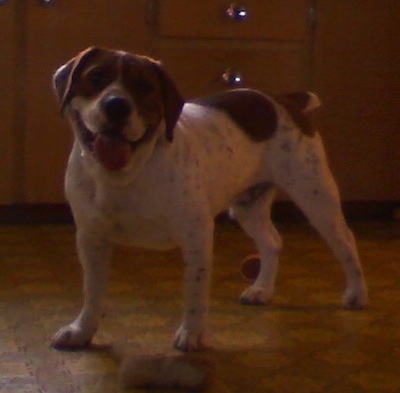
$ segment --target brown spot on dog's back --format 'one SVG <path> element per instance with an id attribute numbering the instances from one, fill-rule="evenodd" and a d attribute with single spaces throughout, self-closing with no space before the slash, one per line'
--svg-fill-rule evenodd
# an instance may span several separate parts
<path id="1" fill-rule="evenodd" d="M 236 89 L 196 99 L 190 102 L 198 105 L 215 108 L 223 111 L 253 140 L 257 142 L 263 141 L 271 137 L 276 129 L 277 125 L 277 114 L 271 101 L 264 95 L 258 91 L 247 89 Z"/>
<path id="2" fill-rule="evenodd" d="M 294 122 L 305 135 L 311 136 L 315 135 L 315 129 L 313 125 L 310 112 L 305 112 L 310 99 L 309 93 L 305 92 L 297 92 L 281 95 L 273 96 L 273 99 L 282 106 L 283 106 L 290 116 Z"/>

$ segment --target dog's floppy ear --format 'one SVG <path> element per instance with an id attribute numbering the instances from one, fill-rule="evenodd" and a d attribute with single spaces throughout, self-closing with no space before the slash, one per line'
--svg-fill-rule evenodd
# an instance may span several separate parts
<path id="1" fill-rule="evenodd" d="M 184 100 L 177 87 L 175 83 L 167 73 L 162 66 L 160 62 L 152 61 L 152 65 L 156 68 L 160 83 L 163 105 L 164 113 L 164 117 L 166 125 L 166 137 L 169 142 L 173 142 L 173 132 L 182 110 L 184 104 Z"/>
<path id="2" fill-rule="evenodd" d="M 74 80 L 87 61 L 93 56 L 98 53 L 100 49 L 96 47 L 90 47 L 85 50 L 81 52 L 75 57 L 59 68 L 55 73 L 53 77 L 53 84 L 60 106 L 60 110 L 63 115 L 66 107 L 73 97 L 73 93 L 72 89 Z"/>

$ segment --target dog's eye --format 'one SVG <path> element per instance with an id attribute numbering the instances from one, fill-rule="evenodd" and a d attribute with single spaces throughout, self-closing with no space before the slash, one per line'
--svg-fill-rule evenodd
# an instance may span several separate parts
<path id="1" fill-rule="evenodd" d="M 108 74 L 105 71 L 101 69 L 93 69 L 87 76 L 88 81 L 89 81 L 92 86 L 98 89 L 101 89 L 107 86 L 110 82 Z"/>

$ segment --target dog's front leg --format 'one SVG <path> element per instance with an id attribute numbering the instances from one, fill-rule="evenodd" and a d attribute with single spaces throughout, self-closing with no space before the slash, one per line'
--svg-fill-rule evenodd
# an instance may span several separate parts
<path id="1" fill-rule="evenodd" d="M 183 319 L 182 324 L 176 333 L 174 344 L 177 349 L 184 351 L 192 351 L 201 349 L 206 346 L 207 327 L 208 319 L 209 299 L 211 271 L 212 267 L 213 231 L 214 227 L 213 220 L 209 220 L 206 225 L 194 225 L 185 235 L 181 247 L 185 264 L 184 287 L 184 302 Z"/>
<path id="2" fill-rule="evenodd" d="M 60 329 L 52 339 L 52 346 L 59 349 L 66 348 L 78 348 L 83 347 L 90 343 L 97 329 L 98 324 L 102 311 L 102 302 L 105 293 L 107 280 L 108 267 L 112 249 L 110 242 L 101 237 L 93 236 L 78 230 L 77 235 L 77 243 L 78 255 L 83 269 L 84 281 L 84 300 L 82 310 L 76 319 L 70 324 Z"/>

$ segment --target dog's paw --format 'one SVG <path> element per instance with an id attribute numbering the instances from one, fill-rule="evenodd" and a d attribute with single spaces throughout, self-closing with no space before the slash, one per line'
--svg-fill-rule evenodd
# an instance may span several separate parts
<path id="1" fill-rule="evenodd" d="M 270 302 L 271 297 L 272 295 L 268 293 L 265 288 L 261 287 L 254 286 L 250 286 L 241 294 L 240 299 L 240 303 L 244 305 L 264 305 Z"/>
<path id="2" fill-rule="evenodd" d="M 203 350 L 207 348 L 207 342 L 205 333 L 201 332 L 194 332 L 190 330 L 183 326 L 181 326 L 177 331 L 175 335 L 174 342 L 174 346 L 175 348 L 184 352 L 189 352 Z"/>
<path id="3" fill-rule="evenodd" d="M 359 310 L 363 309 L 367 306 L 368 302 L 368 296 L 366 290 L 362 290 L 358 291 L 347 291 L 344 293 L 342 302 L 343 304 L 343 308 L 347 309 L 348 310 Z"/>
<path id="4" fill-rule="evenodd" d="M 73 323 L 60 329 L 53 337 L 51 341 L 51 346 L 56 349 L 77 349 L 82 348 L 89 345 L 95 333 L 96 329 L 84 329 L 78 325 Z"/>

